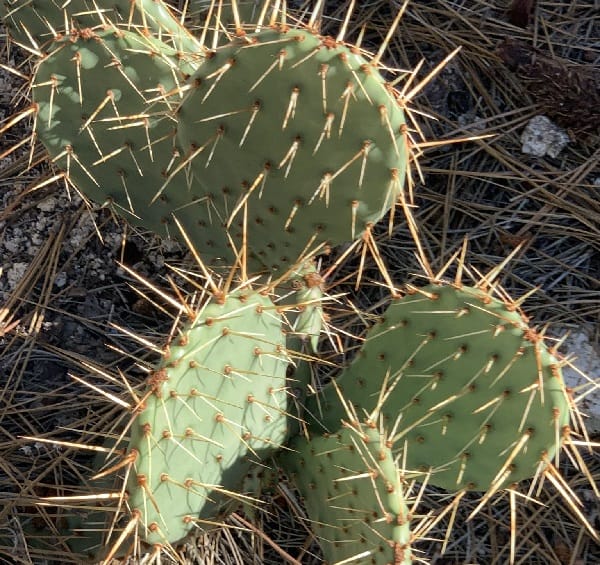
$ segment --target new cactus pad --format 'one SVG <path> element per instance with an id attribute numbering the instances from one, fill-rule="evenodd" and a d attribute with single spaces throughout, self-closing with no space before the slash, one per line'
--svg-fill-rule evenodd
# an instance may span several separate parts
<path id="1" fill-rule="evenodd" d="M 305 502 L 309 523 L 322 548 L 326 563 L 356 563 L 390 565 L 408 565 L 412 563 L 410 544 L 411 538 L 409 514 L 398 467 L 387 439 L 378 429 L 360 425 L 356 428 L 347 426 L 332 434 L 317 435 L 308 440 L 304 437 L 297 437 L 290 444 L 291 452 L 282 453 L 279 457 L 282 467 L 294 482 Z"/>
<path id="2" fill-rule="evenodd" d="M 300 281 L 294 294 L 294 299 L 299 311 L 293 327 L 294 334 L 308 341 L 312 352 L 316 352 L 320 335 L 324 324 L 323 299 L 324 295 L 322 285 L 322 280 L 314 265 L 311 265 Z"/>
<path id="3" fill-rule="evenodd" d="M 294 396 L 294 401 L 290 406 L 292 415 L 291 422 L 291 434 L 297 434 L 302 424 L 302 406 L 309 390 L 314 390 L 315 380 L 309 359 L 317 359 L 317 353 L 319 338 L 325 322 L 323 303 L 328 299 L 323 290 L 323 281 L 313 260 L 305 260 L 295 267 L 276 289 L 277 303 L 285 318 L 288 329 L 286 343 L 289 351 L 293 353 L 294 358 L 288 369 L 288 385 Z"/>
<path id="4" fill-rule="evenodd" d="M 163 362 L 151 376 L 130 433 L 129 456 L 134 460 L 127 485 L 128 503 L 132 516 L 141 522 L 140 534 L 147 543 L 168 545 L 182 539 L 195 524 L 209 526 L 230 501 L 239 499 L 243 479 L 250 469 L 251 463 L 269 455 L 282 444 L 288 432 L 286 378 L 287 357 L 281 318 L 269 298 L 255 293 L 239 291 L 206 305 L 188 327 L 184 328 L 165 353 Z"/>
<path id="5" fill-rule="evenodd" d="M 277 288 L 276 292 L 279 296 L 277 304 L 285 307 L 286 319 L 290 328 L 288 339 L 294 340 L 293 350 L 301 350 L 302 341 L 309 341 L 312 352 L 316 352 L 319 338 L 324 322 L 323 303 L 324 298 L 323 281 L 313 260 L 307 260 L 301 262 L 297 267 L 293 268 Z"/>
<path id="6" fill-rule="evenodd" d="M 431 472 L 430 482 L 447 489 L 494 490 L 535 475 L 557 451 L 569 422 L 569 403 L 562 379 L 559 362 L 511 302 L 500 300 L 477 288 L 433 284 L 395 301 L 388 307 L 380 321 L 368 331 L 364 345 L 353 362 L 342 374 L 337 383 L 345 400 L 360 414 L 381 411 L 386 427 L 396 430 L 395 441 L 406 446 L 405 458 L 408 469 Z M 311 408 L 312 413 L 322 415 L 322 425 L 334 432 L 347 415 L 334 386 L 328 385 Z"/>
<path id="7" fill-rule="evenodd" d="M 402 109 L 378 69 L 361 51 L 309 30 L 280 27 L 246 35 L 216 50 L 191 78 L 191 87 L 177 112 L 178 138 L 190 163 L 196 196 L 207 200 L 204 210 L 186 209 L 177 214 L 197 241 L 209 241 L 208 253 L 231 258 L 229 234 L 238 250 L 247 247 L 252 270 L 288 268 L 309 248 L 354 240 L 393 207 L 403 188 L 408 153 L 404 138 L 405 121 Z M 168 182 L 161 194 L 168 196 L 172 192 Z M 219 221 L 230 231 L 214 229 Z"/>

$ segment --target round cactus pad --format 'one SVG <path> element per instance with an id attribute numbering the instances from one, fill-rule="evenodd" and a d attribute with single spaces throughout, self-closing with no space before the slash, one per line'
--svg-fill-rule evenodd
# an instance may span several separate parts
<path id="1" fill-rule="evenodd" d="M 192 87 L 178 111 L 178 138 L 189 159 L 194 176 L 207 203 L 201 215 L 195 210 L 183 210 L 178 215 L 190 233 L 205 229 L 204 239 L 214 254 L 231 255 L 229 238 L 225 232 L 213 229 L 214 223 L 220 222 L 227 227 L 237 249 L 246 247 L 254 269 L 261 265 L 270 269 L 285 268 L 294 264 L 305 250 L 323 244 L 337 244 L 355 239 L 371 224 L 378 221 L 393 206 L 402 190 L 407 165 L 407 149 L 404 139 L 405 124 L 403 110 L 375 64 L 369 64 L 369 58 L 358 50 L 303 29 L 267 29 L 241 38 L 214 51 L 192 78 Z"/>
<path id="2" fill-rule="evenodd" d="M 382 414 L 387 428 L 395 430 L 394 446 L 407 446 L 405 455 L 408 469 L 431 472 L 430 482 L 449 490 L 465 488 L 480 490 L 496 489 L 535 475 L 541 465 L 555 455 L 569 421 L 569 402 L 562 379 L 559 363 L 540 338 L 527 324 L 517 309 L 477 288 L 431 285 L 391 303 L 380 322 L 370 329 L 361 352 L 337 382 L 345 400 L 353 405 L 358 414 L 377 413 Z M 340 419 L 347 417 L 335 389 L 329 385 L 321 399 L 323 422 L 328 429 L 337 429 Z M 320 413 L 316 405 L 312 413 Z"/>
<path id="3" fill-rule="evenodd" d="M 33 85 L 33 99 L 37 107 L 36 132 L 58 167 L 82 195 L 99 204 L 110 203 L 118 213 L 132 223 L 153 231 L 161 236 L 178 235 L 178 229 L 169 231 L 172 210 L 194 202 L 186 183 L 173 185 L 173 196 L 168 202 L 163 198 L 150 205 L 154 195 L 164 182 L 170 167 L 176 166 L 179 152 L 175 144 L 175 126 L 167 116 L 171 107 L 167 93 L 180 87 L 186 73 L 194 68 L 180 59 L 175 51 L 154 38 L 136 32 L 111 29 L 95 32 L 88 30 L 53 42 L 47 55 L 38 64 Z"/>

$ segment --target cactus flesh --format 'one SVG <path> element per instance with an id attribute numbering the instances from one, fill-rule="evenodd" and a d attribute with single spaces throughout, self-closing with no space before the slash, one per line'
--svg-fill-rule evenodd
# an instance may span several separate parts
<path id="1" fill-rule="evenodd" d="M 322 547 L 326 563 L 363 563 L 408 565 L 412 563 L 410 545 L 410 521 L 399 470 L 387 440 L 378 430 L 365 426 L 355 428 L 347 426 L 332 434 L 317 435 L 308 440 L 304 437 L 297 437 L 290 444 L 291 452 L 286 452 L 279 457 L 283 469 L 294 482 L 304 499 L 310 524 Z"/>
<path id="2" fill-rule="evenodd" d="M 186 71 L 191 71 L 192 67 L 178 59 L 175 51 L 151 37 L 146 37 L 134 31 L 123 31 L 113 28 L 96 33 L 88 31 L 54 41 L 48 54 L 38 65 L 33 86 L 34 102 L 37 106 L 36 132 L 57 165 L 82 194 L 98 203 L 110 203 L 131 223 L 153 228 L 160 235 L 169 235 L 168 229 L 172 208 L 189 205 L 191 198 L 185 185 L 178 186 L 173 200 L 167 203 L 164 198 L 149 206 L 156 188 L 160 186 L 179 153 L 174 138 L 175 127 L 167 115 L 170 102 L 166 93 L 179 87 Z"/>

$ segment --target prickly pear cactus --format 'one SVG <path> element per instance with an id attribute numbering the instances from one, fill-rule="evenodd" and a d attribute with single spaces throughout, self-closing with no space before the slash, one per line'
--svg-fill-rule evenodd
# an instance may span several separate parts
<path id="1" fill-rule="evenodd" d="M 169 223 L 172 210 L 192 202 L 185 183 L 175 185 L 171 200 L 159 199 L 153 206 L 149 205 L 155 191 L 164 181 L 170 167 L 177 163 L 179 152 L 175 143 L 175 126 L 167 115 L 173 103 L 167 94 L 180 86 L 186 73 L 195 67 L 179 58 L 174 50 L 159 41 L 135 32 L 111 28 L 97 33 L 87 30 L 53 42 L 46 57 L 38 65 L 33 84 L 34 106 L 37 110 L 36 132 L 57 166 L 84 196 L 99 203 L 109 203 L 130 222 L 152 229 L 162 236 L 169 235 Z"/>
<path id="2" fill-rule="evenodd" d="M 91 28 L 97 31 L 108 25 L 117 26 L 132 30 L 139 29 L 150 31 L 157 39 L 167 42 L 178 51 L 191 52 L 198 52 L 199 45 L 193 36 L 176 20 L 167 6 L 162 0 L 113 0 L 106 2 L 90 0 L 5 0 L 0 3 L 0 18 L 7 27 L 12 39 L 25 46 L 45 49 L 51 41 L 63 35 L 69 35 L 73 30 Z"/>
<path id="3" fill-rule="evenodd" d="M 359 563 L 408 565 L 412 563 L 410 521 L 399 470 L 386 437 L 378 429 L 365 426 L 355 428 L 347 426 L 332 434 L 317 435 L 309 440 L 299 436 L 290 443 L 291 452 L 282 453 L 278 459 L 304 499 L 309 523 L 322 548 L 326 563 Z"/>
<path id="4" fill-rule="evenodd" d="M 512 302 L 500 300 L 477 288 L 433 284 L 393 302 L 376 325 L 370 329 L 360 353 L 337 381 L 345 400 L 360 414 L 381 411 L 387 428 L 397 430 L 395 438 L 399 445 L 406 441 L 406 468 L 432 473 L 429 482 L 447 489 L 494 490 L 534 475 L 557 451 L 569 422 L 569 402 L 561 376 L 560 363 Z M 323 390 L 318 406 L 314 398 L 309 411 L 322 416 L 322 425 L 334 431 L 347 414 L 331 384 Z"/>
<path id="5" fill-rule="evenodd" d="M 405 116 L 391 89 L 380 74 L 376 63 L 372 63 L 360 51 L 308 30 L 279 27 L 248 34 L 216 50 L 191 78 L 192 87 L 177 111 L 178 139 L 186 154 L 194 178 L 196 197 L 207 200 L 204 210 L 186 209 L 177 214 L 187 227 L 195 224 L 194 239 L 208 243 L 208 253 L 231 258 L 230 235 L 237 250 L 247 247 L 251 272 L 289 268 L 307 249 L 354 240 L 395 205 L 403 186 L 407 163 L 407 148 L 404 140 Z M 161 193 L 168 198 L 173 191 L 167 183 Z M 230 230 L 215 229 L 219 222 Z"/>
<path id="6" fill-rule="evenodd" d="M 231 501 L 241 500 L 242 481 L 254 461 L 267 457 L 282 444 L 288 432 L 286 378 L 287 357 L 281 318 L 269 298 L 249 291 L 238 291 L 206 305 L 191 324 L 183 330 L 166 351 L 163 361 L 151 378 L 130 431 L 129 457 L 134 461 L 127 485 L 128 503 L 132 516 L 141 523 L 140 534 L 147 543 L 169 545 L 181 539 L 195 526 L 208 527 Z"/>

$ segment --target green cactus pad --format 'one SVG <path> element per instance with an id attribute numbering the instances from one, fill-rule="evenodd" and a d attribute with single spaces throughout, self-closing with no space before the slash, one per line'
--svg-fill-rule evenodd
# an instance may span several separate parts
<path id="1" fill-rule="evenodd" d="M 183 210 L 178 215 L 197 241 L 211 240 L 211 253 L 226 257 L 231 255 L 227 233 L 214 227 L 219 221 L 227 227 L 238 250 L 246 243 L 253 262 L 250 270 L 259 269 L 261 264 L 270 269 L 286 268 L 294 263 L 308 247 L 351 241 L 384 215 L 396 201 L 403 187 L 407 161 L 407 148 L 404 140 L 405 114 L 375 64 L 357 50 L 303 29 L 269 29 L 242 37 L 218 49 L 192 77 L 193 86 L 178 110 L 178 138 L 188 157 L 195 182 L 201 189 L 197 195 L 211 203 L 199 216 L 197 210 Z M 167 183 L 163 193 L 168 196 L 172 191 Z"/>
<path id="2" fill-rule="evenodd" d="M 283 452 L 279 457 L 282 468 L 290 477 L 304 499 L 310 526 L 322 547 L 326 563 L 349 563 L 410 565 L 411 561 L 409 514 L 405 500 L 399 470 L 387 441 L 378 430 L 363 426 L 360 430 L 344 427 L 338 433 L 312 437 L 309 441 L 303 437 L 295 438 L 290 445 L 292 452 Z"/>
<path id="3" fill-rule="evenodd" d="M 380 322 L 370 329 L 360 353 L 337 381 L 344 398 L 362 415 L 379 409 L 389 429 L 396 430 L 395 442 L 406 443 L 406 462 L 409 469 L 432 472 L 430 482 L 446 489 L 494 490 L 535 475 L 544 457 L 553 459 L 569 422 L 569 404 L 558 361 L 516 308 L 477 288 L 431 285 L 391 303 Z M 322 424 L 328 429 L 337 429 L 340 419 L 347 417 L 334 386 L 327 385 L 318 407 L 315 398 L 309 412 L 322 415 Z"/>
<path id="4" fill-rule="evenodd" d="M 286 368 L 288 363 L 281 318 L 269 299 L 259 294 L 238 292 L 230 295 L 223 301 L 209 303 L 168 349 L 163 362 L 152 376 L 139 413 L 132 426 L 129 451 L 136 459 L 127 484 L 129 509 L 142 523 L 140 534 L 147 543 L 167 544 L 177 542 L 193 527 L 216 521 L 224 507 L 236 498 L 252 462 L 268 457 L 284 440 L 288 431 L 287 415 Z"/>
<path id="5" fill-rule="evenodd" d="M 92 28 L 98 30 L 107 25 L 121 26 L 125 29 L 149 30 L 157 38 L 169 44 L 180 53 L 197 53 L 200 49 L 200 43 L 176 20 L 167 6 L 162 0 L 113 0 L 109 1 L 77 0 L 5 0 L 0 3 L 0 19 L 8 28 L 12 38 L 23 45 L 46 49 L 54 39 L 78 29 Z"/>
<path id="6" fill-rule="evenodd" d="M 175 126 L 167 114 L 174 102 L 165 94 L 177 89 L 193 66 L 181 61 L 174 50 L 154 39 L 135 32 L 112 29 L 96 33 L 86 32 L 55 41 L 49 55 L 39 63 L 33 83 L 33 99 L 37 106 L 36 131 L 57 167 L 66 173 L 70 182 L 86 197 L 98 203 L 109 203 L 131 223 L 150 229 L 163 236 L 179 232 L 169 225 L 172 210 L 189 205 L 193 199 L 185 183 L 178 184 L 169 203 L 164 198 L 150 205 L 154 193 L 162 185 L 170 167 L 176 167 L 179 152 L 174 137 Z"/>

